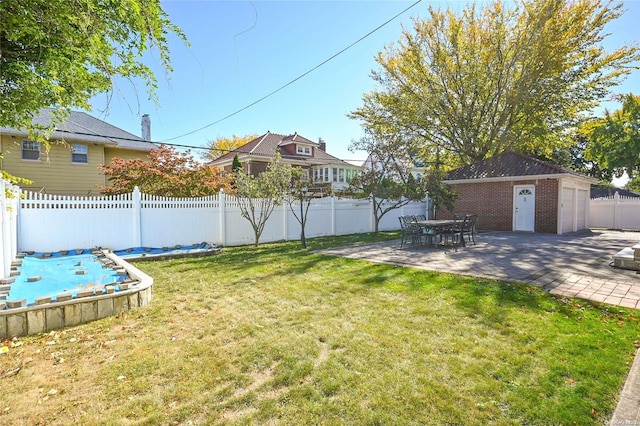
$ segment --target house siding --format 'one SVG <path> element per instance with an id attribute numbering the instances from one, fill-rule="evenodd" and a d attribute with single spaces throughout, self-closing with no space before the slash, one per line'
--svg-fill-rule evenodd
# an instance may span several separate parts
<path id="1" fill-rule="evenodd" d="M 269 163 L 267 162 L 251 161 L 250 166 L 250 171 L 252 175 L 256 176 L 261 173 L 266 171 Z"/>
<path id="2" fill-rule="evenodd" d="M 536 191 L 535 224 L 534 232 L 549 233 L 557 233 L 558 179 L 546 179 L 542 180 L 521 180 L 513 181 L 469 183 L 450 185 L 458 195 L 453 211 L 442 208 L 436 213 L 438 218 L 447 219 L 452 218 L 454 213 L 474 213 L 478 215 L 477 228 L 481 230 L 509 231 L 513 230 L 513 186 L 518 185 L 535 185 Z"/>
<path id="3" fill-rule="evenodd" d="M 85 195 L 98 193 L 95 185 L 104 183 L 104 177 L 96 166 L 102 163 L 104 156 L 103 146 L 78 142 L 74 142 L 88 147 L 88 163 L 72 163 L 71 145 L 52 142 L 48 154 L 43 152 L 40 160 L 23 160 L 21 152 L 21 141 L 25 138 L 2 135 L 2 150 L 4 157 L 2 164 L 2 168 L 12 175 L 29 179 L 34 182 L 30 185 L 21 185 L 24 189 L 64 195 Z"/>
<path id="4" fill-rule="evenodd" d="M 114 158 L 120 158 L 124 160 L 129 160 L 138 159 L 148 160 L 149 152 L 145 151 L 129 150 L 113 148 L 109 147 L 105 147 L 104 152 L 104 164 L 109 165 Z"/>
<path id="5" fill-rule="evenodd" d="M 42 152 L 40 160 L 22 160 L 21 142 L 27 138 L 2 134 L 0 138 L 0 149 L 4 156 L 2 163 L 2 169 L 15 176 L 25 178 L 34 182 L 30 185 L 20 185 L 23 189 L 52 194 L 79 196 L 100 194 L 97 185 L 107 185 L 105 175 L 97 167 L 101 164 L 109 164 L 116 156 L 128 160 L 139 158 L 147 160 L 148 152 L 142 151 L 112 148 L 101 144 L 87 143 L 79 141 L 73 143 L 88 146 L 88 163 L 72 163 L 71 143 L 52 142 L 48 154 Z"/>

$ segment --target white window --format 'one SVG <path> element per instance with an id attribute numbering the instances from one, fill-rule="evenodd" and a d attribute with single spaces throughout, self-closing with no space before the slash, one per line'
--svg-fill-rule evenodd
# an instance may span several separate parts
<path id="1" fill-rule="evenodd" d="M 324 168 L 324 182 L 329 182 L 330 176 L 330 168 L 326 167 L 328 168 Z"/>
<path id="2" fill-rule="evenodd" d="M 38 142 L 23 140 L 21 148 L 22 152 L 22 160 L 40 160 L 40 143 Z"/>
<path id="3" fill-rule="evenodd" d="M 346 169 L 346 180 L 344 180 L 348 183 L 357 175 L 358 171 L 354 169 Z"/>
<path id="4" fill-rule="evenodd" d="M 333 172 L 332 179 L 333 182 L 337 182 L 344 183 L 345 181 L 345 169 L 343 168 L 333 168 Z"/>
<path id="5" fill-rule="evenodd" d="M 296 150 L 297 154 L 306 155 L 311 155 L 311 148 L 308 146 L 296 145 Z"/>
<path id="6" fill-rule="evenodd" d="M 88 163 L 88 148 L 86 145 L 76 144 L 72 144 L 72 163 Z"/>

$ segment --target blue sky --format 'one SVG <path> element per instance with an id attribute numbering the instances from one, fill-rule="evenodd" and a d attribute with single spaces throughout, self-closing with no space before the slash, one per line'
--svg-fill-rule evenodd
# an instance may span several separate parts
<path id="1" fill-rule="evenodd" d="M 185 31 L 191 45 L 188 49 L 175 37 L 170 38 L 173 73 L 165 74 L 152 53 L 144 61 L 157 73 L 159 106 L 149 100 L 142 84 L 137 88 L 129 81 L 118 81 L 112 98 L 102 95 L 92 99 L 93 115 L 139 136 L 141 114 L 150 114 L 153 141 L 203 147 L 207 141 L 220 137 L 271 132 L 285 134 L 296 132 L 312 140 L 324 139 L 329 153 L 345 160 L 364 160 L 365 153 L 348 151 L 349 144 L 362 136 L 360 124 L 345 115 L 360 106 L 362 94 L 375 88 L 370 72 L 378 67 L 373 57 L 387 45 L 400 39 L 403 25 L 410 30 L 412 17 L 427 17 L 429 6 L 461 10 L 467 3 L 462 1 L 423 1 L 327 63 L 262 101 L 227 119 L 221 119 L 255 102 L 312 69 L 412 5 L 414 1 L 162 1 L 171 20 Z M 640 0 L 625 1 L 626 14 L 606 28 L 611 34 L 607 42 L 607 49 L 639 42 Z M 640 72 L 636 71 L 616 92 L 640 94 Z"/>

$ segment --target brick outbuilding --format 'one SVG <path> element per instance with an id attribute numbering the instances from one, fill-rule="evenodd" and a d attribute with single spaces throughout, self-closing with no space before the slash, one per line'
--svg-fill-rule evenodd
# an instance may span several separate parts
<path id="1" fill-rule="evenodd" d="M 512 151 L 506 151 L 491 158 L 449 172 L 443 182 L 451 186 L 458 195 L 453 212 L 442 208 L 437 213 L 437 218 L 450 218 L 455 213 L 474 213 L 478 215 L 477 230 L 523 231 L 560 234 L 577 231 L 588 228 L 590 186 L 597 180 L 563 168 L 557 165 Z"/>

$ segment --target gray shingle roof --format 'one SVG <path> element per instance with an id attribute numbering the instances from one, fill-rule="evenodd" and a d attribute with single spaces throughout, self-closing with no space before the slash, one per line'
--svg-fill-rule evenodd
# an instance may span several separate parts
<path id="1" fill-rule="evenodd" d="M 52 135 L 51 139 L 63 139 L 67 141 L 79 141 L 111 145 L 124 149 L 148 151 L 158 146 L 135 135 L 94 117 L 84 112 L 72 111 L 68 118 L 62 123 L 57 126 L 56 130 Z M 51 124 L 53 117 L 51 109 L 43 109 L 33 119 L 34 124 L 47 127 Z M 8 128 L 0 128 L 0 132 L 14 134 L 27 134 L 26 130 L 19 130 Z"/>
<path id="2" fill-rule="evenodd" d="M 301 155 L 288 155 L 282 154 L 282 158 L 291 160 L 308 162 L 310 164 L 341 163 L 349 164 L 319 149 L 319 144 L 301 136 L 296 133 L 292 135 L 284 135 L 267 132 L 244 145 L 230 152 L 223 155 L 209 164 L 216 164 L 228 162 L 237 154 L 240 156 L 245 155 L 266 157 L 265 159 L 273 158 L 279 150 L 280 146 L 291 143 L 302 143 L 315 146 L 313 157 Z"/>
<path id="3" fill-rule="evenodd" d="M 448 172 L 443 180 L 460 180 L 515 177 L 527 176 L 548 175 L 569 174 L 584 177 L 584 176 L 554 164 L 550 163 L 522 154 L 512 151 L 506 151 L 487 159 Z"/>

